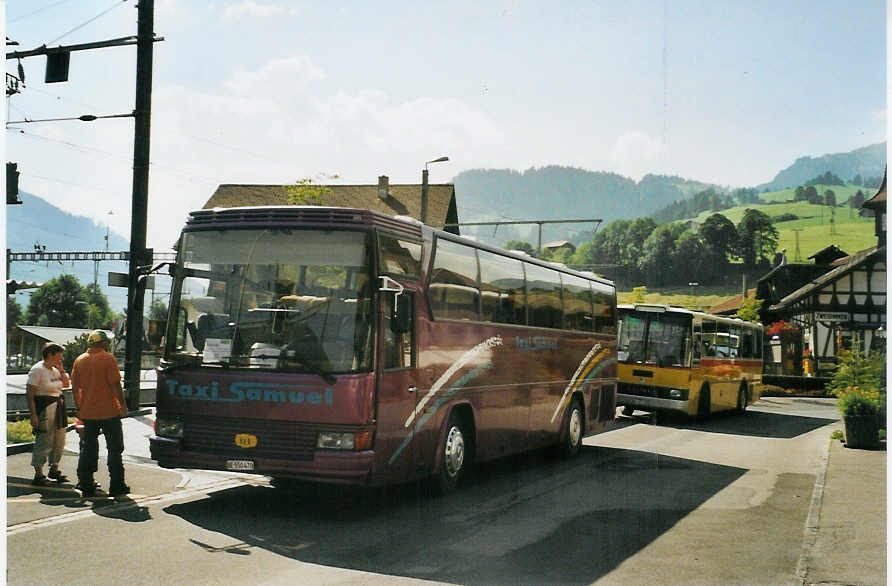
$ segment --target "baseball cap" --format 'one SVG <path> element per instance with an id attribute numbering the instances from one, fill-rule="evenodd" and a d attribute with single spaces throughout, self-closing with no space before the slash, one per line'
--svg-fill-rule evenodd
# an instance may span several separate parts
<path id="1" fill-rule="evenodd" d="M 86 342 L 90 345 L 96 344 L 102 342 L 108 342 L 109 338 L 107 334 L 104 330 L 95 330 L 90 333 Z"/>

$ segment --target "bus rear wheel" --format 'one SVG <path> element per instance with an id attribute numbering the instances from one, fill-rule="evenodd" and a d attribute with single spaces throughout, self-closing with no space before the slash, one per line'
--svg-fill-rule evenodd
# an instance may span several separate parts
<path id="1" fill-rule="evenodd" d="M 434 482 L 434 490 L 437 494 L 444 495 L 455 490 L 459 482 L 465 475 L 468 465 L 466 430 L 461 417 L 454 411 L 450 413 L 443 441 L 440 448 L 440 466 Z"/>
<path id="2" fill-rule="evenodd" d="M 572 457 L 577 455 L 581 449 L 582 439 L 584 431 L 584 419 L 582 407 L 578 399 L 573 399 L 566 413 L 563 428 L 560 447 L 560 452 L 563 457 Z"/>

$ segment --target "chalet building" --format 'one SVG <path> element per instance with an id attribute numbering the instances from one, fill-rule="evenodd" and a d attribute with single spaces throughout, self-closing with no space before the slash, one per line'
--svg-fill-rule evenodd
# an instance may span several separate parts
<path id="1" fill-rule="evenodd" d="M 864 205 L 873 210 L 877 219 L 875 227 L 877 245 L 851 255 L 835 258 L 840 251 L 824 249 L 815 255 L 816 270 L 820 267 L 822 273 L 803 279 L 795 290 L 785 292 L 794 282 L 793 278 L 782 280 L 769 274 L 759 281 L 760 288 L 764 284 L 767 302 L 766 324 L 781 319 L 791 322 L 801 329 L 803 348 L 817 360 L 817 374 L 830 374 L 834 369 L 840 350 L 856 347 L 868 351 L 885 348 L 886 322 L 886 254 L 885 239 L 886 183 L 885 177 L 878 193 Z M 820 260 L 829 261 L 829 265 L 817 264 Z"/>
<path id="2" fill-rule="evenodd" d="M 458 218 L 454 184 L 434 184 L 428 186 L 427 202 L 422 201 L 422 186 L 418 184 L 390 184 L 387 176 L 381 176 L 377 185 L 324 185 L 313 205 L 368 209 L 391 215 L 408 216 L 458 235 Z M 275 206 L 290 205 L 287 185 L 259 185 L 221 184 L 202 209 L 242 207 L 247 206 Z"/>
<path id="3" fill-rule="evenodd" d="M 560 240 L 543 244 L 542 247 L 545 250 L 549 250 L 553 252 L 563 249 L 569 250 L 571 254 L 575 253 L 576 249 L 575 245 L 570 242 L 566 240 Z"/>

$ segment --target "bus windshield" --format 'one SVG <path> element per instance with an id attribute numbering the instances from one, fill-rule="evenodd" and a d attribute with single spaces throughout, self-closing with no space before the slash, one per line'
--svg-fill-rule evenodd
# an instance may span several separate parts
<path id="1" fill-rule="evenodd" d="M 233 229 L 186 232 L 183 236 L 171 302 L 172 315 L 176 320 L 176 337 L 167 343 L 166 357 L 173 362 L 323 374 L 364 371 L 370 369 L 371 327 L 370 238 L 366 233 L 357 231 L 273 228 L 269 229 Z"/>
<path id="2" fill-rule="evenodd" d="M 618 360 L 624 362 L 656 364 L 660 366 L 688 366 L 689 362 L 691 319 L 689 315 L 665 312 L 637 313 L 622 311 L 620 315 L 620 332 L 618 344 Z"/>

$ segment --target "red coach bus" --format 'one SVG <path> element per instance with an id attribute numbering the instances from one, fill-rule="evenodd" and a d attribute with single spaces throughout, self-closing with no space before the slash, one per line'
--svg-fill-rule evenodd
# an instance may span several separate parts
<path id="1" fill-rule="evenodd" d="M 268 475 L 274 478 L 365 485 L 396 483 L 430 476 L 441 493 L 453 489 L 471 464 L 542 446 L 557 445 L 568 455 L 578 453 L 583 437 L 595 433 L 614 420 L 616 405 L 616 294 L 612 282 L 438 231 L 413 220 L 357 209 L 288 206 L 202 210 L 191 213 L 178 244 L 164 354 L 158 375 L 155 433 L 150 439 L 152 457 L 163 467 L 230 470 Z"/>

